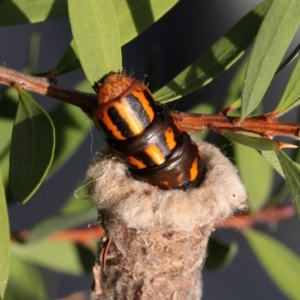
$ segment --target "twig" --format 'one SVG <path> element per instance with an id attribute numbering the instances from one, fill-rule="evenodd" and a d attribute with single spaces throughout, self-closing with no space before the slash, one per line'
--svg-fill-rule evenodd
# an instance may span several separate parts
<path id="1" fill-rule="evenodd" d="M 220 223 L 216 224 L 216 228 L 231 228 L 241 230 L 246 229 L 252 227 L 256 223 L 263 223 L 271 225 L 278 222 L 287 220 L 291 218 L 295 215 L 295 210 L 294 206 L 290 205 L 286 205 L 282 206 L 268 206 L 256 213 L 252 213 L 250 212 L 241 214 L 237 214 L 232 217 L 227 219 Z"/>
<path id="2" fill-rule="evenodd" d="M 84 245 L 90 245 L 92 241 L 98 240 L 104 236 L 105 234 L 104 230 L 102 226 L 97 226 L 99 227 L 91 228 L 74 229 L 66 230 L 61 230 L 50 234 L 48 238 L 55 241 L 70 241 L 76 243 L 78 243 Z M 30 231 L 25 230 L 12 235 L 11 234 L 11 238 L 13 241 L 22 242 L 26 242 L 30 235 Z"/>
<path id="3" fill-rule="evenodd" d="M 100 226 L 98 226 L 94 228 L 89 228 L 66 230 L 62 230 L 54 233 L 49 236 L 53 240 L 66 240 L 71 241 L 82 244 L 90 244 L 91 242 L 92 241 L 97 240 L 104 236 L 105 233 L 103 228 Z"/>
<path id="4" fill-rule="evenodd" d="M 23 74 L 14 70 L 0 66 L 0 83 L 9 86 L 13 86 L 18 83 L 24 90 L 33 92 L 42 95 L 46 95 L 56 99 L 79 107 L 86 113 L 90 116 L 96 104 L 96 95 L 83 92 L 60 86 L 53 82 L 48 78 L 44 78 L 28 75 Z"/>
<path id="5" fill-rule="evenodd" d="M 254 214 L 250 212 L 240 214 L 239 213 L 215 225 L 216 228 L 231 229 L 243 230 L 252 227 L 256 223 L 261 223 L 265 224 L 272 225 L 279 222 L 285 221 L 291 218 L 295 215 L 295 210 L 294 206 L 290 205 L 286 205 L 282 206 L 268 206 L 264 208 L 260 211 Z M 104 229 L 100 226 L 92 229 L 88 228 L 64 230 L 53 233 L 48 237 L 52 240 L 65 240 L 80 243 L 86 245 L 105 236 Z M 30 231 L 22 231 L 18 233 L 11 236 L 11 240 L 23 242 L 27 239 L 30 234 Z M 124 251 L 121 251 L 124 257 Z"/>
<path id="6" fill-rule="evenodd" d="M 300 124 L 296 124 L 283 122 L 280 122 L 273 118 L 270 118 L 268 114 L 255 117 L 247 118 L 240 123 L 239 122 L 239 118 L 235 117 L 231 117 L 223 115 L 202 115 L 190 113 L 177 112 L 173 112 L 174 116 L 178 119 L 182 127 L 185 131 L 197 133 L 201 132 L 205 127 L 217 131 L 220 129 L 226 129 L 235 132 L 239 132 L 244 131 L 256 133 L 260 134 L 261 136 L 270 137 L 277 135 L 287 136 L 295 138 L 300 138 Z"/>
<path id="7" fill-rule="evenodd" d="M 235 132 L 247 131 L 248 132 L 254 132 L 266 137 L 272 137 L 276 135 L 281 135 L 296 138 L 300 138 L 300 124 L 296 124 L 283 122 L 279 122 L 273 117 L 269 117 L 273 114 L 268 114 L 256 117 L 247 118 L 240 123 L 239 118 L 218 114 L 216 115 L 210 115 L 187 113 L 173 111 L 172 113 L 179 121 L 184 131 L 199 133 L 205 128 L 209 128 L 216 131 L 222 129 L 226 129 Z M 97 105 L 97 100 L 96 95 L 82 92 L 60 86 L 48 79 L 23 74 L 19 72 L 4 67 L 0 67 L 0 84 L 11 86 L 18 84 L 25 90 L 39 94 L 46 95 L 61 101 L 66 102 L 81 108 L 90 118 L 93 114 L 93 111 Z"/>

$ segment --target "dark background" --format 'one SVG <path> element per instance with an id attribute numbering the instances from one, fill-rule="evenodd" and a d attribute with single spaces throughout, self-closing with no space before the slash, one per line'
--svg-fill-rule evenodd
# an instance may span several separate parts
<path id="1" fill-rule="evenodd" d="M 165 84 L 184 68 L 195 60 L 219 38 L 227 32 L 237 21 L 261 1 L 219 0 L 206 1 L 192 0 L 185 0 L 176 5 L 170 12 L 153 26 L 128 44 L 123 47 L 123 59 L 125 71 L 133 72 L 137 77 L 146 75 L 146 70 L 154 50 L 160 53 L 159 63 L 160 67 L 158 88 Z M 223 242 L 237 241 L 239 245 L 239 252 L 229 267 L 224 270 L 217 272 L 204 271 L 204 300 L 227 299 L 242 299 L 246 300 L 259 299 L 268 299 L 281 300 L 286 298 L 275 286 L 258 263 L 243 237 L 239 232 L 228 230 L 219 230 L 215 233 Z M 16 232 L 30 228 L 48 215 L 56 212 L 64 202 L 73 192 L 77 185 L 82 179 L 89 164 L 93 159 L 92 153 L 102 148 L 103 142 L 99 134 L 94 129 L 84 143 L 65 167 L 47 182 L 42 187 L 28 204 L 23 206 L 15 204 L 10 210 L 11 231 Z M 56 65 L 71 39 L 71 33 L 68 18 L 58 18 L 44 23 L 31 25 L 22 25 L 0 28 L 1 45 L 0 50 L 0 63 L 10 68 L 22 71 L 27 64 L 30 40 L 33 33 L 40 35 L 40 48 L 36 72 L 43 72 L 53 69 Z M 222 101 L 226 95 L 228 85 L 237 67 L 234 67 L 207 86 L 195 92 L 172 105 L 178 110 L 185 110 L 187 103 L 195 104 L 204 100 L 209 101 Z M 300 243 L 299 239 L 300 227 L 299 219 L 295 217 L 275 228 L 259 227 L 263 230 L 282 241 L 300 254 Z M 60 274 L 56 297 L 64 297 L 73 292 L 90 289 L 91 277 L 79 278 Z M 278 77 L 268 93 L 269 100 L 278 101 L 286 81 L 286 73 L 282 72 Z M 58 78 L 58 84 L 71 87 L 84 78 L 82 71 L 78 70 Z M 45 97 L 35 96 L 39 103 L 48 109 L 54 106 L 57 100 Z M 147 74 L 150 79 L 152 74 Z"/>

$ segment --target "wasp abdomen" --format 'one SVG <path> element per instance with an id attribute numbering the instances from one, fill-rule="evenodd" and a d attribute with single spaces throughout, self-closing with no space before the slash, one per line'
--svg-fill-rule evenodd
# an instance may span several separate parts
<path id="1" fill-rule="evenodd" d="M 187 189 L 198 186 L 203 176 L 204 171 L 202 167 L 201 157 L 197 147 L 188 134 L 182 131 L 180 126 L 170 113 L 166 106 L 161 105 L 155 102 L 149 90 L 143 83 L 121 73 L 111 73 L 99 83 L 98 98 L 99 106 L 95 112 L 95 121 L 98 126 L 104 135 L 109 146 L 116 155 L 128 168 L 130 175 L 136 179 L 145 182 L 163 189 Z"/>

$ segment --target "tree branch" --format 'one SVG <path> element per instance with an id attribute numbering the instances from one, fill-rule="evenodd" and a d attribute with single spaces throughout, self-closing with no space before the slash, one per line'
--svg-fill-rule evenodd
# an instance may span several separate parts
<path id="1" fill-rule="evenodd" d="M 300 124 L 280 122 L 269 114 L 248 118 L 240 122 L 239 118 L 235 117 L 231 117 L 221 114 L 211 115 L 187 113 L 172 111 L 173 116 L 177 118 L 181 125 L 183 130 L 188 132 L 201 133 L 204 128 L 209 128 L 217 132 L 222 129 L 229 130 L 235 132 L 240 132 L 244 131 L 257 133 L 265 137 L 271 138 L 276 135 L 281 135 L 299 139 L 300 137 Z M 95 94 L 86 93 L 57 85 L 54 81 L 50 79 L 27 75 L 21 73 L 4 67 L 0 67 L 0 83 L 9 86 L 19 85 L 25 90 L 39 94 L 49 96 L 56 99 L 76 106 L 80 108 L 90 117 L 93 115 L 93 111 L 97 105 L 97 98 Z"/>
<path id="2" fill-rule="evenodd" d="M 294 206 L 290 205 L 272 206 L 268 206 L 255 213 L 248 212 L 246 213 L 239 213 L 217 224 L 216 223 L 216 228 L 221 228 L 228 229 L 230 228 L 239 230 L 243 230 L 252 227 L 254 224 L 261 223 L 269 225 L 273 225 L 279 222 L 287 220 L 291 218 L 295 215 L 295 210 Z"/>
<path id="3" fill-rule="evenodd" d="M 269 225 L 273 225 L 287 220 L 291 218 L 295 215 L 295 210 L 294 206 L 290 205 L 285 205 L 275 206 L 271 205 L 264 208 L 260 211 L 254 214 L 250 212 L 242 213 L 236 213 L 231 217 L 215 225 L 215 228 L 242 230 L 247 229 L 258 223 L 263 224 Z M 79 243 L 83 245 L 90 245 L 94 241 L 99 239 L 105 236 L 105 232 L 102 226 L 93 226 L 93 227 L 78 229 L 62 230 L 54 233 L 49 236 L 50 239 L 60 241 L 58 240 L 70 241 Z M 11 236 L 11 239 L 15 241 L 23 242 L 27 240 L 30 234 L 30 231 L 21 231 Z"/>
<path id="4" fill-rule="evenodd" d="M 76 106 L 82 109 L 86 114 L 91 115 L 94 108 L 95 108 L 97 99 L 95 94 L 91 94 L 68 88 L 57 85 L 54 80 L 47 78 L 28 75 L 23 74 L 14 70 L 3 67 L 0 66 L 0 83 L 9 86 L 13 86 L 16 84 L 20 85 L 24 90 L 36 93 L 36 94 L 45 95 L 56 99 Z"/>
<path id="5" fill-rule="evenodd" d="M 177 112 L 173 112 L 174 116 L 178 119 L 181 125 L 183 130 L 190 132 L 198 133 L 205 128 L 209 128 L 218 132 L 218 130 L 223 129 L 229 130 L 235 132 L 239 132 L 243 131 L 257 133 L 263 136 L 268 137 L 272 137 L 278 135 L 286 136 L 299 139 L 300 135 L 300 124 L 296 124 L 283 122 L 280 122 L 273 118 L 269 118 L 268 114 L 244 119 L 240 124 L 239 122 L 239 118 L 235 117 L 231 117 L 223 115 L 205 115 L 189 113 Z"/>

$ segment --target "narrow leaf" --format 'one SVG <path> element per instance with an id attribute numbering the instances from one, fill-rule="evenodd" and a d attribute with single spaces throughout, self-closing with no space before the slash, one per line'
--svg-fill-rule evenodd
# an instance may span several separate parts
<path id="1" fill-rule="evenodd" d="M 215 110 L 215 106 L 211 103 L 207 102 L 203 102 L 199 103 L 189 109 L 188 112 L 200 114 L 213 114 Z"/>
<path id="2" fill-rule="evenodd" d="M 59 213 L 51 216 L 45 219 L 39 223 L 31 230 L 30 235 L 28 242 L 35 242 L 41 240 L 45 238 L 51 234 L 58 231 L 72 228 L 86 224 L 97 220 L 97 213 L 95 209 L 94 212 L 91 208 L 88 211 L 84 211 L 77 213 L 67 215 Z"/>
<path id="3" fill-rule="evenodd" d="M 89 0 L 85 1 L 79 0 L 69 0 L 68 2 L 70 22 L 78 56 L 85 74 L 90 84 L 93 86 L 95 82 L 107 74 L 112 71 L 116 72 L 122 70 L 121 47 L 118 26 L 114 7 L 111 0 Z"/>
<path id="4" fill-rule="evenodd" d="M 218 130 L 219 133 L 228 139 L 234 142 L 236 142 L 245 146 L 253 148 L 257 150 L 272 151 L 274 151 L 280 149 L 280 144 L 278 141 L 257 137 L 251 136 L 235 133 L 231 131 L 225 130 Z"/>
<path id="5" fill-rule="evenodd" d="M 165 1 L 157 0 L 143 1 L 129 0 L 125 1 L 113 0 L 113 4 L 116 12 L 121 40 L 121 44 L 124 45 L 142 32 L 159 19 L 171 9 L 180 0 L 163 0 Z"/>
<path id="6" fill-rule="evenodd" d="M 74 243 L 66 241 L 60 241 L 42 240 L 34 243 L 20 244 L 13 243 L 12 248 L 12 253 L 21 259 L 50 269 L 58 272 L 62 272 L 75 275 L 80 275 L 86 272 L 89 272 L 94 260 L 94 254 L 89 249 Z"/>
<path id="7" fill-rule="evenodd" d="M 281 150 L 276 152 L 279 161 L 281 165 L 283 171 L 285 175 L 287 185 L 288 185 L 290 192 L 292 196 L 299 215 L 300 216 L 300 182 L 299 177 L 300 179 L 300 165 L 296 163 L 282 151 Z"/>
<path id="8" fill-rule="evenodd" d="M 247 65 L 248 63 L 248 57 L 246 57 L 235 73 L 228 87 L 228 91 L 226 97 L 224 101 L 224 105 L 225 107 L 229 107 L 233 110 L 232 111 L 238 108 L 240 108 L 241 104 L 241 92 L 243 84 L 245 74 Z M 234 116 L 238 116 L 241 115 L 237 112 L 235 112 Z"/>
<path id="9" fill-rule="evenodd" d="M 16 0 L 12 1 L 4 1 L 0 2 L 0 26 L 16 25 L 16 24 L 41 22 L 50 19 L 67 15 L 67 5 L 66 1 L 54 0 L 33 1 L 31 0 Z"/>
<path id="10" fill-rule="evenodd" d="M 169 0 L 161 1 L 159 0 L 143 1 L 130 0 L 126 1 L 113 0 L 113 3 L 116 15 L 120 37 L 120 44 L 123 45 L 127 43 L 149 27 L 162 17 L 165 14 L 179 1 L 177 0 Z M 60 61 L 58 65 L 53 72 L 54 75 L 57 75 L 72 71 L 80 67 L 80 63 L 77 56 L 74 41 L 71 42 Z"/>
<path id="11" fill-rule="evenodd" d="M 17 107 L 17 101 L 18 99 L 17 94 L 14 88 L 8 87 L 9 88 L 4 88 L 0 90 L 0 125 L 1 131 L 0 135 L 1 139 L 0 148 L 0 165 L 2 177 L 3 184 L 6 191 L 7 191 L 9 172 L 9 154 L 10 144 L 12 136 L 12 130 L 14 122 L 14 118 L 16 113 Z"/>
<path id="12" fill-rule="evenodd" d="M 284 178 L 285 178 L 285 176 L 276 154 L 276 152 L 272 151 L 261 151 L 262 156 L 266 159 L 275 170 Z"/>
<path id="13" fill-rule="evenodd" d="M 32 228 L 28 241 L 29 242 L 35 242 L 42 239 L 55 232 L 60 230 L 67 229 L 80 226 L 84 224 L 95 222 L 97 219 L 97 211 L 95 210 L 95 206 L 92 202 L 88 193 L 87 185 L 78 188 L 67 201 L 60 210 L 57 214 L 51 216 L 40 222 Z"/>
<path id="14" fill-rule="evenodd" d="M 253 41 L 262 20 L 272 0 L 264 1 L 242 19 L 207 51 L 193 63 L 185 69 L 167 84 L 154 94 L 155 99 L 162 102 L 169 102 L 182 97 L 207 84 L 235 63 L 244 53 L 247 48 Z"/>
<path id="15" fill-rule="evenodd" d="M 300 71 L 300 59 L 298 59 L 284 92 L 274 112 L 277 116 L 278 116 L 282 115 L 290 110 L 294 107 L 300 104 L 300 75 L 299 77 Z"/>
<path id="16" fill-rule="evenodd" d="M 1 135 L 0 152 L 0 158 L 1 160 L 2 153 L 6 152 L 9 146 L 11 139 L 12 129 L 15 115 L 17 107 L 17 94 L 13 88 L 7 87 L 9 88 L 4 88 L 0 90 L 0 126 L 1 130 L 0 137 Z"/>
<path id="17" fill-rule="evenodd" d="M 75 190 L 71 197 L 67 200 L 60 210 L 60 213 L 66 215 L 72 215 L 77 213 L 86 211 L 90 211 L 95 208 L 95 205 L 92 203 L 91 198 L 88 192 L 88 185 L 84 184 L 86 185 L 80 186 Z"/>
<path id="18" fill-rule="evenodd" d="M 210 238 L 209 241 L 207 251 L 207 257 L 205 263 L 205 268 L 212 270 L 219 270 L 224 268 L 229 265 L 232 260 L 236 254 L 238 250 L 238 246 L 237 243 L 233 242 L 228 245 L 215 238 Z"/>
<path id="19" fill-rule="evenodd" d="M 234 151 L 236 159 L 235 161 L 240 172 L 242 180 L 247 190 L 248 195 L 248 199 L 250 206 L 251 211 L 253 212 L 257 211 L 263 207 L 269 199 L 271 189 L 273 182 L 273 170 L 263 157 L 254 150 L 248 147 L 243 146 L 239 144 L 234 143 Z"/>
<path id="20" fill-rule="evenodd" d="M 84 140 L 86 137 L 92 125 L 89 120 L 83 112 L 78 108 L 74 106 L 67 104 L 60 104 L 50 115 L 54 125 L 56 129 L 56 142 L 57 146 L 55 150 L 55 153 L 52 165 L 49 172 L 49 176 L 51 176 L 68 161 Z"/>
<path id="21" fill-rule="evenodd" d="M 9 193 L 10 193 L 10 190 L 8 186 L 9 180 L 9 159 L 10 153 L 8 148 L 7 151 L 1 155 L 0 168 L 2 175 L 2 180 L 5 192 L 7 199 L 8 205 L 10 201 L 11 200 L 12 200 Z"/>
<path id="22" fill-rule="evenodd" d="M 24 261 L 16 256 L 12 252 L 11 258 L 11 262 L 10 275 L 6 293 L 5 300 L 16 300 L 20 299 L 41 300 L 45 300 L 49 299 L 49 295 L 47 295 L 46 286 L 38 268 Z"/>
<path id="23" fill-rule="evenodd" d="M 298 45 L 290 54 L 280 65 L 276 71 L 276 75 L 278 73 L 286 67 L 291 63 L 298 57 L 299 57 L 300 48 L 300 44 L 298 44 Z"/>
<path id="24" fill-rule="evenodd" d="M 64 53 L 56 67 L 50 74 L 50 76 L 56 76 L 70 72 L 77 69 L 81 67 L 81 65 L 77 54 L 75 44 L 73 39 L 71 42 Z"/>
<path id="25" fill-rule="evenodd" d="M 18 88 L 20 99 L 18 107 L 13 130 L 10 157 L 10 168 L 9 172 L 10 188 L 15 199 L 24 203 L 34 194 L 43 181 L 50 167 L 53 157 L 55 144 L 54 133 L 54 127 L 51 120 L 44 110 L 36 103 L 33 100 L 27 93 Z"/>
<path id="26" fill-rule="evenodd" d="M 299 256 L 280 242 L 261 232 L 253 230 L 245 231 L 245 236 L 260 263 L 279 289 L 290 299 L 299 299 L 300 291 L 299 279 L 300 277 L 300 260 Z"/>
<path id="27" fill-rule="evenodd" d="M 0 242 L 0 295 L 0 299 L 4 299 L 4 296 L 9 274 L 10 249 L 10 239 L 9 222 L 7 208 L 6 200 L 3 183 L 2 178 L 0 172 Z"/>
<path id="28" fill-rule="evenodd" d="M 244 82 L 244 85 L 242 93 L 242 119 L 246 117 L 257 107 L 265 93 L 279 65 L 299 26 L 300 5 L 298 0 L 274 0 L 271 5 L 259 31 L 251 55 Z"/>

